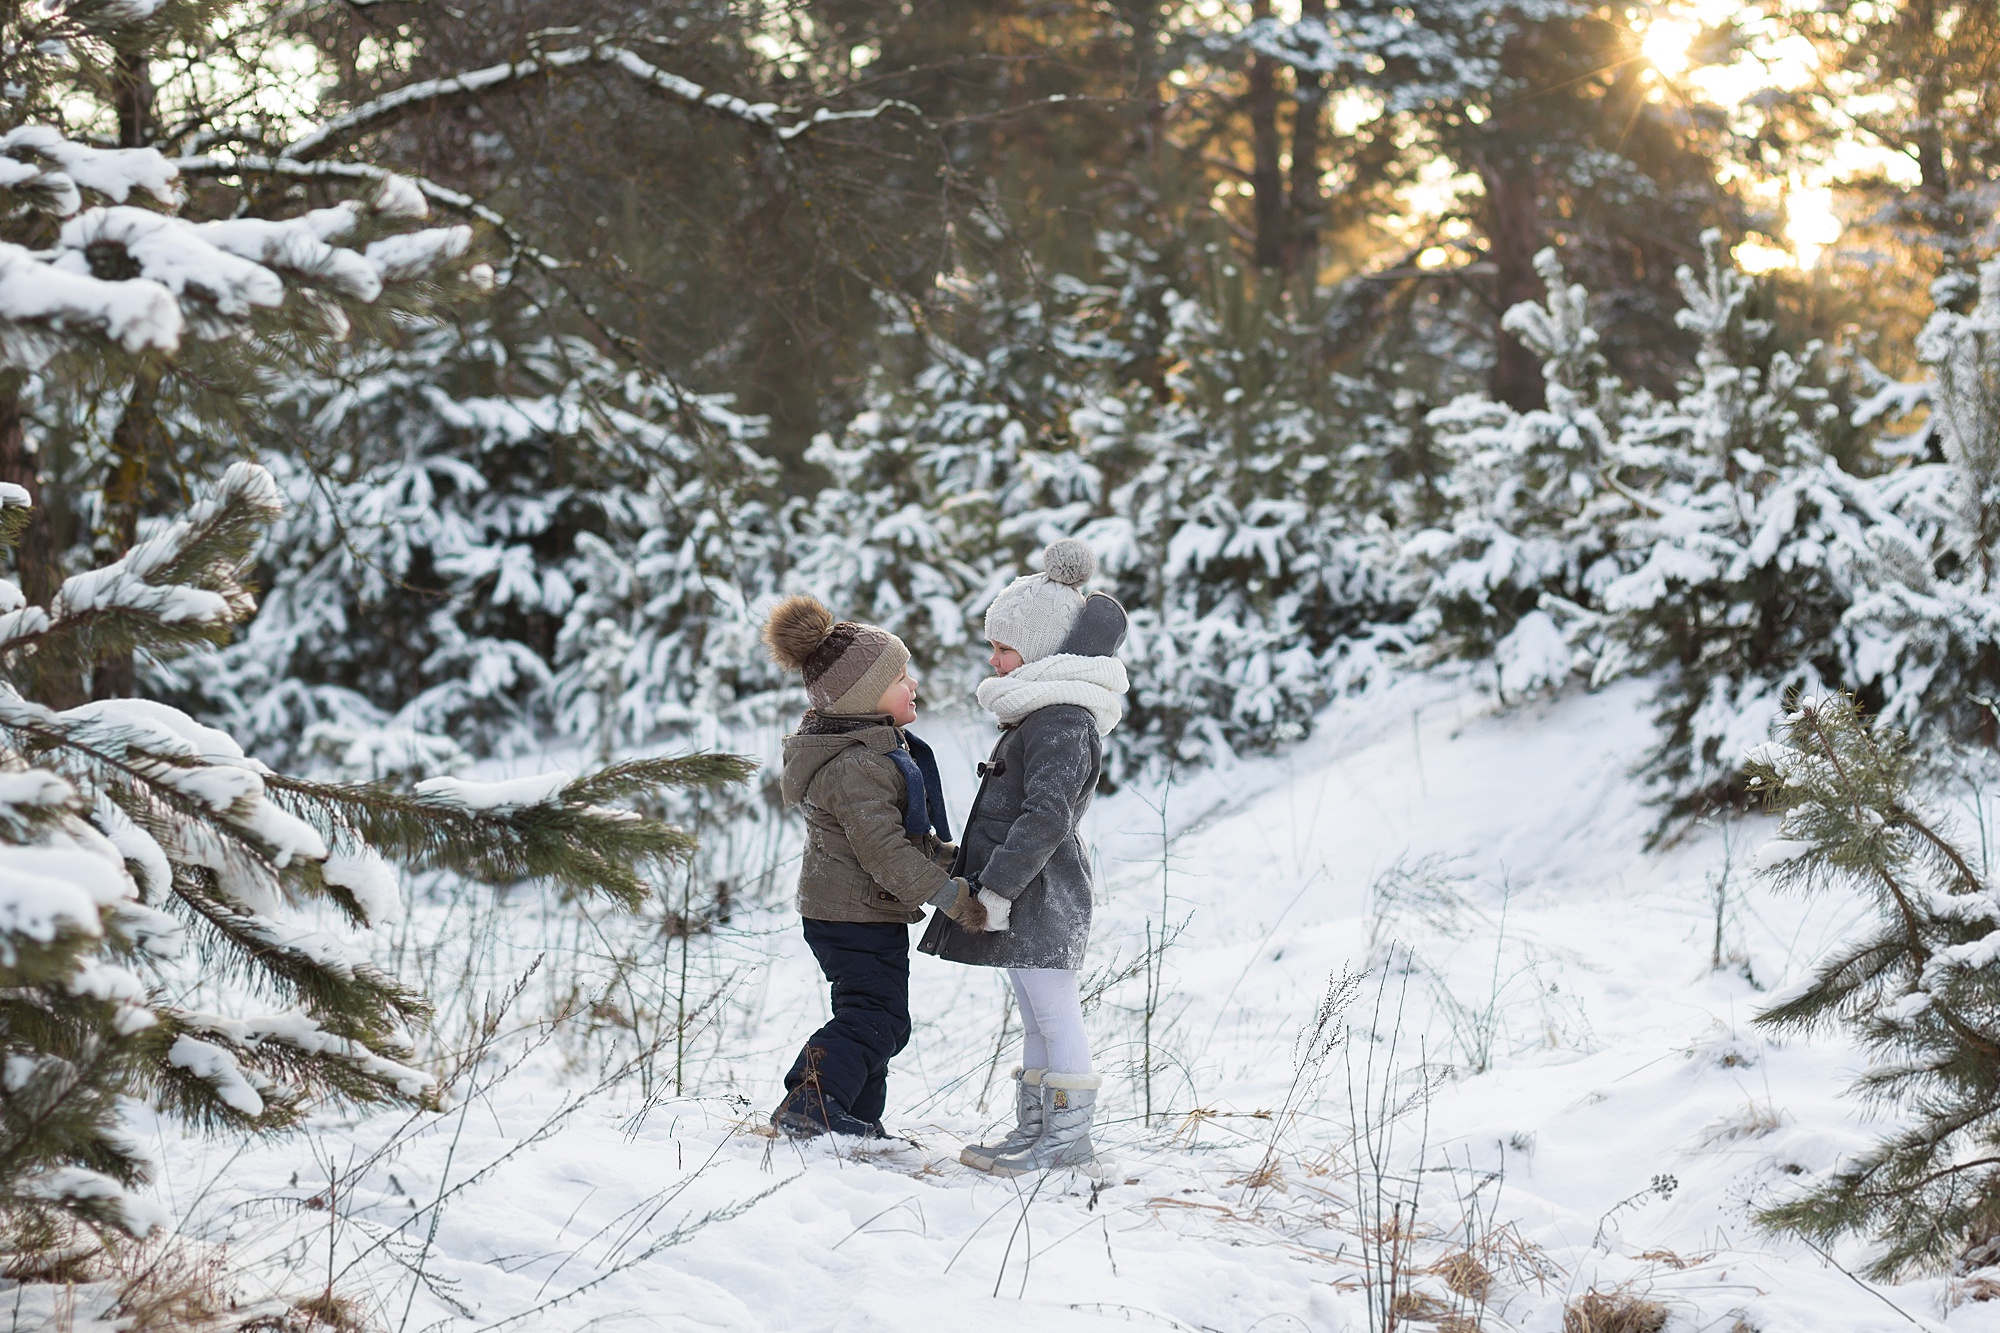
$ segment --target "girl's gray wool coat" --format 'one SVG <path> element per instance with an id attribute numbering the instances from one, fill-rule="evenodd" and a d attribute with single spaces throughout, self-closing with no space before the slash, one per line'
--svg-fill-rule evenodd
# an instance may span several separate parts
<path id="1" fill-rule="evenodd" d="M 979 793 L 968 816 L 954 872 L 1012 901 L 1009 929 L 995 932 L 966 932 L 941 913 L 934 914 L 918 948 L 958 963 L 1009 968 L 1080 969 L 1091 925 L 1093 891 L 1090 861 L 1076 830 L 1098 785 L 1102 746 L 1092 713 L 1080 706 L 1061 704 L 1040 708 L 1005 730 L 985 768 Z"/>

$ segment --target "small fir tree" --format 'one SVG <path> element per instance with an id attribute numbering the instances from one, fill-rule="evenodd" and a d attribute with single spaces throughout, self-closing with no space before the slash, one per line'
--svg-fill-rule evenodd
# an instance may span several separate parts
<path id="1" fill-rule="evenodd" d="M 1482 395 L 1466 395 L 1429 414 L 1439 449 L 1451 460 L 1442 488 L 1451 511 L 1448 522 L 1419 531 L 1407 540 L 1401 556 L 1421 595 L 1416 628 L 1423 634 L 1442 633 L 1456 650 L 1476 657 L 1495 651 L 1552 596 L 1570 604 L 1591 604 L 1595 590 L 1619 571 L 1612 554 L 1618 496 L 1605 484 L 1604 471 L 1616 438 L 1625 389 L 1608 371 L 1590 320 L 1588 292 L 1568 280 L 1554 250 L 1543 250 L 1535 261 L 1546 288 L 1545 302 L 1518 304 L 1506 313 L 1505 328 L 1542 359 L 1546 407 L 1523 411 Z M 1559 669 L 1537 673 L 1559 681 L 1567 672 L 1566 659 Z M 1532 622 L 1529 634 L 1542 633 L 1546 616 Z"/>
<path id="2" fill-rule="evenodd" d="M 437 771 L 462 751 L 499 754 L 543 745 L 550 730 L 610 747 L 649 743 L 692 708 L 765 689 L 753 628 L 728 639 L 729 625 L 752 620 L 746 604 L 781 565 L 768 498 L 773 468 L 751 450 L 762 424 L 651 373 L 621 366 L 581 339 L 547 336 L 533 308 L 505 320 L 415 324 L 390 345 L 356 347 L 331 374 L 295 377 L 271 408 L 265 451 L 293 503 L 262 549 L 260 614 L 219 657 L 150 678 L 279 760 L 362 778 Z"/>
<path id="3" fill-rule="evenodd" d="M 1918 757 L 1901 733 L 1865 718 L 1848 695 L 1794 701 L 1780 725 L 1779 739 L 1754 750 L 1746 765 L 1748 785 L 1782 816 L 1776 839 L 1759 854 L 1759 866 L 1774 886 L 1800 892 L 1853 891 L 1873 904 L 1874 923 L 1817 965 L 1810 980 L 1754 1020 L 1773 1032 L 1803 1032 L 1837 1025 L 1852 1034 L 1877 1061 L 1856 1082 L 1857 1093 L 1900 1110 L 1902 1127 L 1807 1186 L 1803 1193 L 1760 1210 L 1759 1221 L 1825 1242 L 1856 1231 L 1876 1237 L 1882 1248 L 1870 1271 L 1881 1279 L 1948 1262 L 1968 1240 L 2000 1229 L 2000 922 L 2000 895 L 1919 796 L 1922 772 Z"/>

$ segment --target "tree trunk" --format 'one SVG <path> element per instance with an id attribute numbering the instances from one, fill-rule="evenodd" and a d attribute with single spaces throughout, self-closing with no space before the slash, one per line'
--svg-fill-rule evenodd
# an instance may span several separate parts
<path id="1" fill-rule="evenodd" d="M 23 379 L 17 371 L 0 375 L 0 480 L 24 487 L 35 510 L 15 550 L 15 564 L 20 587 L 31 603 L 46 605 L 60 587 L 63 579 L 60 555 L 61 542 L 44 502 L 37 457 L 28 450 L 19 400 Z"/>
<path id="2" fill-rule="evenodd" d="M 157 429 L 154 401 L 159 381 L 158 371 L 146 369 L 135 380 L 131 395 L 111 438 L 111 462 L 104 486 L 100 547 L 118 559 L 134 544 L 149 471 L 149 456 Z M 143 51 L 120 51 L 113 74 L 112 98 L 117 110 L 120 146 L 131 148 L 147 147 L 152 132 L 155 91 L 149 60 Z M 137 687 L 132 655 L 128 652 L 98 662 L 91 672 L 90 693 L 94 699 L 130 697 Z"/>
<path id="3" fill-rule="evenodd" d="M 1160 36 L 1164 26 L 1160 0 L 1124 0 L 1118 7 L 1132 35 L 1132 99 L 1142 110 L 1136 127 L 1142 155 L 1150 159 L 1158 153 L 1165 141 L 1161 129 L 1167 105 L 1160 95 L 1160 84 L 1163 77 Z"/>
<path id="4" fill-rule="evenodd" d="M 1495 360 L 1489 385 L 1490 395 L 1523 412 L 1545 406 L 1544 383 L 1539 358 L 1500 325 L 1504 312 L 1520 302 L 1538 300 L 1542 289 L 1532 263 L 1540 244 L 1537 170 L 1524 152 L 1481 164 L 1480 173 L 1486 189 L 1487 232 L 1492 259 L 1496 267 Z"/>
<path id="5" fill-rule="evenodd" d="M 63 581 L 61 553 L 65 543 L 56 515 L 48 507 L 41 482 L 38 457 L 28 449 L 19 397 L 24 378 L 19 372 L 0 373 L 0 480 L 20 486 L 28 492 L 34 511 L 14 550 L 16 581 L 30 603 L 46 606 L 55 596 Z M 36 701 L 61 710 L 86 701 L 78 673 L 54 664 L 32 659 L 24 664 L 23 688 Z"/>
<path id="6" fill-rule="evenodd" d="M 1255 264 L 1262 270 L 1280 269 L 1284 259 L 1285 193 L 1280 161 L 1275 62 L 1260 54 L 1252 54 L 1249 65 L 1247 105 L 1252 127 L 1253 166 L 1251 180 L 1253 195 Z M 1252 19 L 1267 19 L 1272 15 L 1269 0 L 1255 0 Z"/>
<path id="7" fill-rule="evenodd" d="M 1321 187 L 1321 133 L 1327 97 L 1325 75 L 1294 67 L 1295 103 L 1290 170 L 1290 197 L 1285 242 L 1285 268 L 1302 283 L 1306 295 L 1310 295 L 1318 280 L 1322 202 Z M 1301 19 L 1325 21 L 1327 9 L 1326 0 L 1302 0 Z"/>
<path id="8" fill-rule="evenodd" d="M 149 366 L 138 373 L 126 405 L 110 438 L 110 463 L 103 490 L 102 521 L 97 543 L 101 553 L 111 559 L 121 558 L 137 541 L 139 521 L 148 495 L 151 458 L 160 436 L 156 405 L 161 373 Z M 136 678 L 132 654 L 124 653 L 98 661 L 92 673 L 91 696 L 97 699 L 131 697 L 136 691 Z"/>
<path id="9" fill-rule="evenodd" d="M 113 80 L 113 98 L 118 114 L 120 146 L 130 148 L 147 146 L 152 132 L 155 89 L 151 76 L 149 59 L 141 52 L 121 52 L 117 57 Z"/>

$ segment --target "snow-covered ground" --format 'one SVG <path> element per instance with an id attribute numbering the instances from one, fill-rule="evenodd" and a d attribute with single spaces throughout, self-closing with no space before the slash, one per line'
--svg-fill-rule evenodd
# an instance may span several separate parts
<path id="1" fill-rule="evenodd" d="M 738 911 L 728 928 L 661 949 L 645 985 L 684 989 L 695 1007 L 675 1096 L 672 1040 L 643 1070 L 618 1079 L 559 1039 L 518 1054 L 534 998 L 572 972 L 589 992 L 587 924 L 543 903 L 418 905 L 411 929 L 440 947 L 477 934 L 514 960 L 545 959 L 446 1115 L 322 1119 L 307 1133 L 250 1147 L 161 1134 L 162 1189 L 192 1237 L 225 1244 L 237 1270 L 294 1296 L 332 1285 L 358 1300 L 375 1326 L 401 1330 L 576 1329 L 1367 1329 L 1387 1259 L 1418 1270 L 1405 1309 L 1491 1330 L 1560 1330 L 1565 1306 L 1593 1287 L 1662 1302 L 1673 1330 L 2000 1329 L 1993 1304 L 1959 1303 L 1943 1278 L 1878 1289 L 1849 1276 L 1864 1252 L 1820 1253 L 1755 1229 L 1748 1209 L 1865 1141 L 1874 1128 L 1841 1092 L 1857 1061 L 1839 1042 L 1770 1044 L 1749 1023 L 1767 991 L 1794 979 L 1859 918 L 1858 902 L 1775 899 L 1748 872 L 1762 822 L 1699 830 L 1664 852 L 1644 849 L 1653 817 L 1628 773 L 1652 740 L 1643 687 L 1631 685 L 1503 710 L 1467 681 L 1425 677 L 1329 709 L 1312 738 L 1286 754 L 1099 801 L 1090 820 L 1102 891 L 1092 958 L 1107 986 L 1089 1014 L 1108 1091 L 1100 1139 L 1117 1163 L 1101 1191 L 1076 1176 L 1001 1182 L 957 1165 L 957 1150 L 1000 1118 L 1012 1059 L 999 976 L 915 958 L 916 1037 L 893 1073 L 889 1122 L 908 1140 L 857 1149 L 774 1140 L 760 1127 L 790 1053 L 826 1012 L 818 977 L 783 902 Z M 985 732 L 963 719 L 927 726 L 961 812 Z M 1352 1036 L 1301 1068 L 1302 1034 L 1342 970 L 1364 975 L 1328 1031 Z M 1486 1287 L 1447 1261 L 1469 1248 L 1492 1279 Z M 1144 967 L 1164 920 L 1173 943 Z"/>

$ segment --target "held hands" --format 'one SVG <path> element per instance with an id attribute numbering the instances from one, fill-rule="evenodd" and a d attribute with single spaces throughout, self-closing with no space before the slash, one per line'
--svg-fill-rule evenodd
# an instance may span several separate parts
<path id="1" fill-rule="evenodd" d="M 988 890 L 977 890 L 963 877 L 955 877 L 946 885 L 952 894 L 948 897 L 943 892 L 933 901 L 938 903 L 939 909 L 962 929 L 971 932 L 1000 931 L 1006 929 L 1008 916 L 1011 905 L 1010 901 Z"/>
<path id="2" fill-rule="evenodd" d="M 951 896 L 940 893 L 939 909 L 963 929 L 975 932 L 987 929 L 987 912 L 977 893 L 964 878 L 955 877 L 946 884 Z"/>

